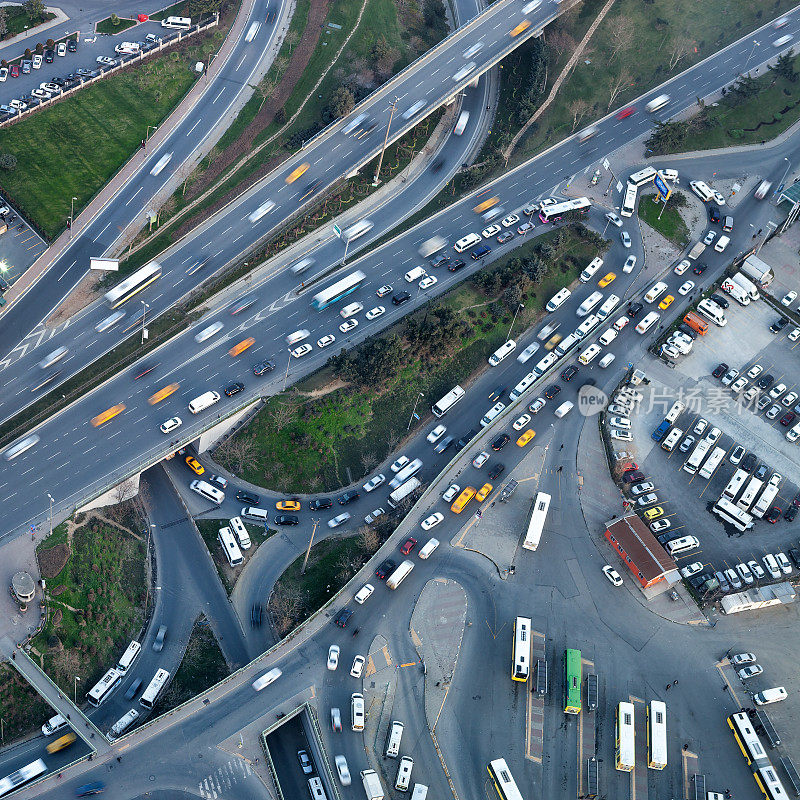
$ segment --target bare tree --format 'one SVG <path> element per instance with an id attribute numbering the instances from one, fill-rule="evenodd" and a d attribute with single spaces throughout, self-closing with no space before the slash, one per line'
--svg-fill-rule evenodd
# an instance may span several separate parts
<path id="1" fill-rule="evenodd" d="M 287 45 L 289 49 L 289 53 L 292 53 L 299 40 L 299 36 L 297 32 L 293 30 L 287 32 L 284 40 Z"/>
<path id="2" fill-rule="evenodd" d="M 579 125 L 581 121 L 589 111 L 590 107 L 589 103 L 584 98 L 577 98 L 568 107 L 569 112 L 572 116 L 572 131 L 574 131 Z"/>
<path id="3" fill-rule="evenodd" d="M 355 551 L 348 551 L 341 556 L 337 564 L 338 569 L 337 580 L 343 586 L 357 571 L 361 565 L 361 558 L 359 553 Z"/>
<path id="4" fill-rule="evenodd" d="M 547 38 L 547 44 L 550 50 L 556 54 L 556 64 L 560 61 L 565 52 L 573 53 L 576 47 L 576 43 L 574 38 L 569 33 L 562 29 L 558 29 L 549 34 Z"/>
<path id="5" fill-rule="evenodd" d="M 272 94 L 275 88 L 275 84 L 265 77 L 261 82 L 254 87 L 256 91 L 261 97 L 261 102 L 258 110 L 260 111 L 266 101 Z"/>
<path id="6" fill-rule="evenodd" d="M 273 411 L 272 422 L 276 431 L 280 431 L 287 427 L 293 420 L 295 416 L 297 408 L 297 400 L 293 397 L 286 397 L 277 403 Z"/>
<path id="7" fill-rule="evenodd" d="M 608 30 L 610 40 L 612 45 L 609 60 L 610 61 L 618 55 L 621 51 L 630 49 L 634 39 L 635 30 L 633 22 L 628 16 L 621 15 L 614 18 L 609 21 Z"/>
<path id="8" fill-rule="evenodd" d="M 362 545 L 365 551 L 370 554 L 376 552 L 380 544 L 380 537 L 377 531 L 371 527 L 365 525 L 361 527 L 359 532 L 361 537 Z"/>
<path id="9" fill-rule="evenodd" d="M 238 435 L 228 439 L 219 446 L 215 452 L 215 456 L 224 464 L 234 472 L 241 472 L 246 464 L 254 459 L 256 454 L 256 445 L 254 439 L 242 435 Z"/>
<path id="10" fill-rule="evenodd" d="M 623 90 L 626 88 L 631 81 L 631 77 L 628 71 L 623 68 L 620 71 L 617 77 L 611 83 L 609 87 L 609 101 L 606 109 L 609 110 Z"/>
<path id="11" fill-rule="evenodd" d="M 303 598 L 295 587 L 286 586 L 280 583 L 275 588 L 270 599 L 269 609 L 273 623 L 280 634 L 285 635 L 296 625 L 303 610 Z"/>
<path id="12" fill-rule="evenodd" d="M 670 50 L 669 65 L 670 70 L 674 69 L 683 58 L 689 53 L 693 43 L 686 36 L 681 36 L 674 41 Z"/>
<path id="13" fill-rule="evenodd" d="M 377 456 L 372 452 L 365 452 L 361 457 L 361 463 L 365 471 L 368 472 L 375 466 L 379 463 Z"/>
<path id="14" fill-rule="evenodd" d="M 389 447 L 390 452 L 395 449 L 401 438 L 401 437 L 397 432 L 392 429 L 391 428 L 387 435 L 387 443 Z"/>

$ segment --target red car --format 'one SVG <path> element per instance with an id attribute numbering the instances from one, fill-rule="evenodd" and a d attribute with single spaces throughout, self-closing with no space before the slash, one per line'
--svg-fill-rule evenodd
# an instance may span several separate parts
<path id="1" fill-rule="evenodd" d="M 404 555 L 408 555 L 413 550 L 417 543 L 417 540 L 411 537 L 404 542 L 399 551 Z"/>
<path id="2" fill-rule="evenodd" d="M 616 119 L 619 120 L 625 119 L 635 112 L 635 107 L 629 107 L 624 109 L 623 109 L 616 115 Z"/>
<path id="3" fill-rule="evenodd" d="M 16 78 L 20 77 L 20 66 L 15 64 L 10 66 L 9 73 L 11 77 Z"/>

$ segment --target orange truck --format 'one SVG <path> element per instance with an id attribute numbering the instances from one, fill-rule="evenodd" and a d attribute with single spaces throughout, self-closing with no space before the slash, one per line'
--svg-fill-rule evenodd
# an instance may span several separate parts
<path id="1" fill-rule="evenodd" d="M 691 311 L 684 316 L 683 321 L 686 324 L 701 335 L 705 335 L 708 329 L 708 323 L 697 314 Z"/>

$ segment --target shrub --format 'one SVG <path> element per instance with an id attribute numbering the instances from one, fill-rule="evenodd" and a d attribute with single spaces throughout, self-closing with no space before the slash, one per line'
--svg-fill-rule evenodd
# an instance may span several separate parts
<path id="1" fill-rule="evenodd" d="M 11 171 L 15 169 L 17 165 L 17 157 L 10 153 L 0 153 L 0 169 L 8 171 Z"/>

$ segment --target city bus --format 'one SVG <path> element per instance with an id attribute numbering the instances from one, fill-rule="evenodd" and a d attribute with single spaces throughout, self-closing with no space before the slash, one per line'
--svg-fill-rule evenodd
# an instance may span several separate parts
<path id="1" fill-rule="evenodd" d="M 736 506 L 743 511 L 749 511 L 751 505 L 760 491 L 763 485 L 763 481 L 753 477 L 747 485 L 740 499 L 736 502 Z"/>
<path id="2" fill-rule="evenodd" d="M 342 279 L 315 295 L 312 300 L 312 306 L 318 310 L 322 310 L 358 289 L 366 279 L 366 275 L 362 272 L 358 270 Z"/>
<path id="3" fill-rule="evenodd" d="M 667 765 L 666 707 L 665 703 L 660 701 L 651 701 L 647 709 L 647 735 L 648 757 L 648 767 L 657 770 L 663 770 Z"/>
<path id="4" fill-rule="evenodd" d="M 169 671 L 159 668 L 142 695 L 139 702 L 144 708 L 152 709 L 158 699 L 167 686 L 170 676 Z"/>
<path id="5" fill-rule="evenodd" d="M 570 714 L 579 714 L 581 710 L 581 682 L 582 676 L 581 655 L 581 651 L 574 649 L 566 649 L 564 657 L 564 712 Z"/>
<path id="6" fill-rule="evenodd" d="M 742 510 L 725 497 L 721 497 L 714 506 L 712 511 L 725 522 L 732 524 L 738 531 L 745 532 L 753 527 L 753 516 L 747 512 Z"/>
<path id="7" fill-rule="evenodd" d="M 500 758 L 491 761 L 487 768 L 498 795 L 503 800 L 522 800 L 522 796 L 506 763 L 505 759 Z"/>
<path id="8" fill-rule="evenodd" d="M 749 476 L 748 472 L 740 468 L 738 468 L 723 491 L 722 496 L 733 502 Z"/>
<path id="9" fill-rule="evenodd" d="M 705 439 L 701 439 L 697 444 L 689 457 L 683 466 L 683 470 L 693 475 L 696 473 L 702 462 L 712 447 L 712 443 Z"/>
<path id="10" fill-rule="evenodd" d="M 110 741 L 113 741 L 123 734 L 139 717 L 139 712 L 134 709 L 131 709 L 112 726 L 107 735 Z"/>
<path id="11" fill-rule="evenodd" d="M 620 217 L 631 217 L 635 211 L 635 207 L 638 191 L 637 186 L 629 182 L 626 187 L 625 193 L 620 212 Z"/>
<path id="12" fill-rule="evenodd" d="M 615 763 L 616 770 L 631 772 L 635 765 L 635 740 L 634 717 L 634 707 L 632 703 L 626 702 L 619 702 L 616 712 Z"/>
<path id="13" fill-rule="evenodd" d="M 768 764 L 767 766 L 761 767 L 754 773 L 755 780 L 764 795 L 771 800 L 785 800 L 788 796 L 772 765 Z"/>
<path id="14" fill-rule="evenodd" d="M 122 675 L 115 669 L 111 667 L 107 672 L 93 688 L 88 692 L 86 696 L 89 703 L 95 706 L 101 705 L 110 695 L 122 680 Z"/>
<path id="15" fill-rule="evenodd" d="M 768 800 L 785 800 L 788 796 L 770 761 L 758 736 L 747 714 L 743 712 L 738 712 L 728 717 L 727 722 L 741 751 L 753 773 L 754 778 L 759 788 Z"/>
<path id="16" fill-rule="evenodd" d="M 639 187 L 654 181 L 656 174 L 656 170 L 652 167 L 649 166 L 629 176 L 628 182 L 638 188 Z"/>
<path id="17" fill-rule="evenodd" d="M 104 299 L 110 308 L 115 309 L 123 304 L 157 280 L 162 274 L 162 266 L 157 262 L 153 261 L 138 270 L 104 295 Z"/>
<path id="18" fill-rule="evenodd" d="M 138 656 L 141 650 L 141 646 L 138 641 L 132 641 L 128 646 L 116 665 L 116 669 L 123 677 L 127 672 Z"/>
<path id="19" fill-rule="evenodd" d="M 516 617 L 514 625 L 513 662 L 512 671 L 512 680 L 522 682 L 526 682 L 529 676 L 531 657 L 531 631 L 532 623 L 530 618 Z"/>
<path id="20" fill-rule="evenodd" d="M 523 548 L 534 551 L 537 549 L 543 530 L 550 504 L 551 496 L 543 492 L 538 492 L 531 505 L 528 527 L 523 544 Z"/>
<path id="21" fill-rule="evenodd" d="M 555 223 L 567 218 L 567 220 L 585 215 L 591 206 L 590 202 L 587 197 L 583 197 L 545 206 L 540 209 L 539 216 L 540 221 L 544 223 Z"/>
<path id="22" fill-rule="evenodd" d="M 9 793 L 46 772 L 47 768 L 45 762 L 41 759 L 37 759 L 4 778 L 0 779 L 0 797 Z M 514 797 L 521 798 L 518 792 Z"/>

